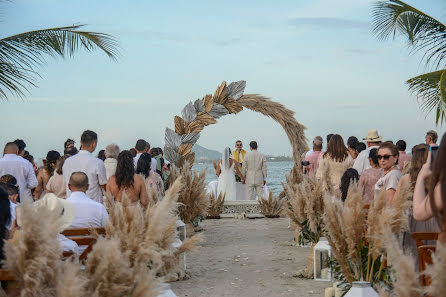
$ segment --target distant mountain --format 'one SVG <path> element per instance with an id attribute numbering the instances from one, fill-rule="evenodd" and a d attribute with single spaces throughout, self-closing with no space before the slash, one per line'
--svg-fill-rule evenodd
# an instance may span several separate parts
<path id="1" fill-rule="evenodd" d="M 221 159 L 221 155 L 222 153 L 217 151 L 208 149 L 201 146 L 197 144 L 195 144 L 192 148 L 192 152 L 196 153 L 195 154 L 195 160 L 198 162 L 202 161 L 204 162 L 214 160 L 219 160 Z"/>

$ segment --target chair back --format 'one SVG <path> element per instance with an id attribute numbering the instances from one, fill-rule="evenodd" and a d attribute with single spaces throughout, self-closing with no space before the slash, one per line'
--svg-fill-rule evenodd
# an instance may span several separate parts
<path id="1" fill-rule="evenodd" d="M 437 240 L 439 235 L 439 233 L 437 232 L 413 232 L 412 231 L 411 236 L 415 241 L 418 249 L 420 246 L 427 245 L 425 244 L 427 243 L 422 241 L 432 240 Z"/>
<path id="2" fill-rule="evenodd" d="M 423 245 L 419 247 L 418 248 L 418 252 L 419 262 L 420 272 L 424 271 L 426 269 L 427 265 L 431 265 L 433 263 L 432 258 L 432 253 L 435 253 L 436 247 L 433 245 Z M 430 285 L 430 279 L 427 275 L 421 274 L 420 277 L 421 285 L 426 286 Z"/>
<path id="3" fill-rule="evenodd" d="M 99 235 L 105 235 L 105 228 L 80 228 L 78 229 L 68 229 L 63 231 L 62 234 L 75 242 L 80 246 L 86 246 L 86 248 L 79 257 L 79 261 L 81 262 L 87 259 L 88 254 L 91 252 L 93 246 L 96 242 L 96 238 L 92 235 L 98 234 Z"/>

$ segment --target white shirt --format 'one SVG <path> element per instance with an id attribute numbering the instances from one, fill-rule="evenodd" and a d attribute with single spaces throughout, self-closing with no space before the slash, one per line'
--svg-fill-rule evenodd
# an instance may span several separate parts
<path id="1" fill-rule="evenodd" d="M 71 193 L 71 195 L 66 199 L 73 205 L 75 213 L 74 219 L 71 225 L 68 229 L 85 228 L 91 228 L 89 227 L 98 228 L 105 227 L 108 218 L 108 214 L 103 204 L 97 202 L 87 197 L 87 196 L 84 192 L 76 191 Z"/>
<path id="2" fill-rule="evenodd" d="M 104 163 L 106 171 L 106 175 L 107 181 L 111 176 L 115 175 L 116 170 L 117 166 L 117 160 L 113 158 L 106 158 L 104 161 Z"/>
<path id="3" fill-rule="evenodd" d="M 155 158 L 152 158 L 151 161 L 151 167 L 150 171 L 153 172 L 157 171 L 156 170 L 157 164 L 157 162 Z M 136 170 L 137 167 L 137 163 L 139 159 L 142 154 L 143 153 L 137 153 L 135 157 L 133 158 L 134 162 L 134 166 Z"/>
<path id="4" fill-rule="evenodd" d="M 10 201 L 10 207 L 11 221 L 9 225 L 6 227 L 10 230 L 12 227 L 12 225 L 14 221 L 16 218 L 16 212 L 15 210 L 17 205 L 14 203 Z"/>
<path id="5" fill-rule="evenodd" d="M 72 252 L 78 255 L 82 254 L 81 253 L 79 247 L 76 242 L 75 242 L 72 240 L 61 234 L 58 234 L 58 239 L 61 246 L 62 251 L 65 252 Z"/>
<path id="6" fill-rule="evenodd" d="M 105 166 L 103 161 L 95 157 L 89 152 L 85 150 L 80 150 L 77 154 L 67 159 L 66 160 L 63 166 L 63 176 L 66 186 L 66 196 L 69 197 L 71 193 L 68 187 L 69 181 L 72 173 L 78 171 L 83 172 L 88 176 L 89 187 L 87 191 L 87 196 L 96 201 L 102 204 L 103 200 L 103 194 L 100 185 L 106 185 L 107 183 L 106 173 Z"/>
<path id="7" fill-rule="evenodd" d="M 31 189 L 37 187 L 38 183 L 32 164 L 27 160 L 15 154 L 5 154 L 0 160 L 0 177 L 4 175 L 9 174 L 13 176 L 17 179 L 17 183 L 19 187 L 19 191 L 20 197 L 21 202 L 32 202 L 34 201 L 31 193 Z"/>
<path id="8" fill-rule="evenodd" d="M 353 167 L 353 168 L 357 170 L 358 174 L 361 175 L 364 170 L 367 169 L 372 168 L 369 161 L 369 156 L 370 150 L 374 149 L 375 147 L 376 149 L 380 146 L 372 146 L 367 148 L 361 152 L 360 153 L 355 160 Z"/>

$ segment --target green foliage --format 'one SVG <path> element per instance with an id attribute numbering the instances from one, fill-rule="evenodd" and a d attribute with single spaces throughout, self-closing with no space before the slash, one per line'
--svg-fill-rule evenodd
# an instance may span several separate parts
<path id="1" fill-rule="evenodd" d="M 317 243 L 319 242 L 319 237 L 320 239 L 321 234 L 323 234 L 323 226 L 318 224 L 317 228 L 317 232 L 313 232 L 310 227 L 309 224 L 308 220 L 305 220 L 300 226 L 300 231 L 299 235 L 298 242 L 301 245 L 305 245 L 306 242 Z"/>
<path id="2" fill-rule="evenodd" d="M 409 46 L 413 52 L 422 52 L 426 64 L 433 64 L 436 68 L 440 68 L 446 55 L 446 25 L 432 17 L 400 0 L 388 0 L 384 1 L 377 1 L 372 7 L 373 31 L 378 39 L 385 40 L 391 37 L 395 39 L 398 34 L 406 38 Z M 446 79 L 443 76 L 444 70 L 440 70 L 434 72 L 428 73 L 412 78 L 407 81 L 409 88 L 417 97 L 423 101 L 422 106 L 425 113 L 429 113 L 435 109 L 436 115 L 436 124 L 443 123 L 445 119 L 446 101 L 445 83 Z"/>
<path id="3" fill-rule="evenodd" d="M 84 25 L 76 25 L 72 26 L 54 28 L 31 31 L 7 37 L 0 39 L 0 100 L 8 100 L 8 93 L 22 98 L 30 86 L 35 86 L 36 79 L 39 75 L 35 70 L 36 67 L 44 64 L 45 60 L 45 56 L 58 57 L 72 56 L 76 52 L 82 49 L 89 51 L 99 49 L 106 53 L 110 58 L 115 59 L 118 53 L 116 39 L 110 35 L 102 33 L 82 31 L 78 30 Z"/>

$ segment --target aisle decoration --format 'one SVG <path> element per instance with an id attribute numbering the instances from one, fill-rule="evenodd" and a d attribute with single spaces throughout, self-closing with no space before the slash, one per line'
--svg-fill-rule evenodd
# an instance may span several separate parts
<path id="1" fill-rule="evenodd" d="M 206 218 L 209 219 L 220 219 L 220 214 L 222 210 L 225 199 L 225 193 L 220 192 L 216 200 L 215 196 L 215 192 L 214 194 L 213 192 L 209 194 L 209 209 L 208 209 Z"/>
<path id="2" fill-rule="evenodd" d="M 246 108 L 272 118 L 282 126 L 286 133 L 293 149 L 293 157 L 296 164 L 300 164 L 301 154 L 308 150 L 307 140 L 304 134 L 305 127 L 294 119 L 294 112 L 286 108 L 281 104 L 270 100 L 269 98 L 256 94 L 243 94 L 246 86 L 246 81 L 231 82 L 228 86 L 225 81 L 219 86 L 213 95 L 209 94 L 202 98 L 189 103 L 182 109 L 182 117 L 175 115 L 174 122 L 175 129 L 166 128 L 164 154 L 167 160 L 179 167 L 182 167 L 186 161 L 193 165 L 195 158 L 195 154 L 190 150 L 200 137 L 200 133 L 206 126 L 215 124 L 220 117 L 230 114 L 236 114 Z"/>
<path id="3" fill-rule="evenodd" d="M 272 192 L 269 192 L 269 195 L 267 199 L 263 198 L 261 198 L 258 200 L 260 208 L 261 213 L 266 217 L 269 218 L 279 218 L 280 216 L 283 212 L 286 201 L 284 198 L 274 197 Z"/>

